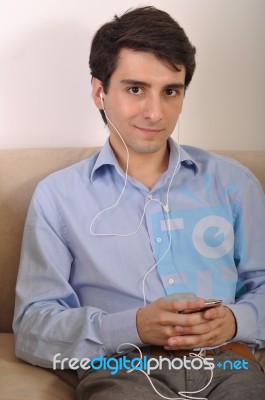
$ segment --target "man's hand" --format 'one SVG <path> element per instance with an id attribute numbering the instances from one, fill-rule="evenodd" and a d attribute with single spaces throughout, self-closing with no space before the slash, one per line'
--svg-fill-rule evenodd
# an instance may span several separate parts
<path id="1" fill-rule="evenodd" d="M 181 325 L 175 327 L 175 335 L 168 339 L 167 344 L 164 348 L 173 350 L 180 349 L 186 349 L 215 346 L 232 339 L 236 333 L 236 320 L 231 310 L 224 306 L 219 306 L 203 312 L 197 312 L 198 316 L 202 316 L 202 322 L 194 325 L 192 321 L 186 320 L 181 321 Z"/>
<path id="2" fill-rule="evenodd" d="M 204 299 L 199 299 L 189 302 L 178 302 L 170 301 L 165 298 L 161 298 L 139 310 L 138 309 L 136 322 L 139 336 L 143 343 L 163 346 L 167 349 L 175 350 L 180 349 L 188 349 L 219 345 L 232 338 L 236 332 L 236 322 L 233 313 L 226 307 L 221 306 L 202 312 L 198 310 L 204 306 Z M 181 313 L 185 310 L 196 311 L 191 313 Z"/>
<path id="3" fill-rule="evenodd" d="M 165 346 L 170 337 L 171 338 L 176 335 L 175 327 L 179 325 L 184 315 L 178 314 L 185 310 L 191 310 L 195 311 L 204 306 L 204 299 L 198 299 L 195 301 L 178 302 L 170 301 L 166 298 L 161 298 L 138 310 L 136 320 L 138 333 L 143 343 Z M 192 316 L 195 314 L 189 314 L 192 320 L 199 319 Z"/>

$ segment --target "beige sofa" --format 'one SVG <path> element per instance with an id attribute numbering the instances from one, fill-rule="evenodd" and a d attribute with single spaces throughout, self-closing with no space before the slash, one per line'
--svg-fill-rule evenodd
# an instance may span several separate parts
<path id="1" fill-rule="evenodd" d="M 87 157 L 97 150 L 96 148 L 81 149 L 77 148 L 53 148 L 49 149 L 20 149 L 0 150 L 0 287 L 0 400 L 32 399 L 37 400 L 60 400 L 74 399 L 74 393 L 77 382 L 76 374 L 72 371 L 54 371 L 32 366 L 16 358 L 14 352 L 14 337 L 12 333 L 12 322 L 14 306 L 16 276 L 19 262 L 20 248 L 24 223 L 30 199 L 38 181 L 53 171 L 67 166 Z M 265 151 L 228 151 L 220 152 L 236 159 L 250 168 L 257 175 L 265 190 Z M 264 366 L 264 352 L 259 350 L 258 355 Z"/>

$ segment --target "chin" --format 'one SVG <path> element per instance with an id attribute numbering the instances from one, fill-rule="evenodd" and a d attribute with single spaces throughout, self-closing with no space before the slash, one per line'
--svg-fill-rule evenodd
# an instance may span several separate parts
<path id="1" fill-rule="evenodd" d="M 150 144 L 152 143 L 144 144 L 135 144 L 132 146 L 129 147 L 135 152 L 141 154 L 152 154 L 157 152 L 161 150 L 164 146 L 165 142 L 161 143 L 156 143 Z"/>

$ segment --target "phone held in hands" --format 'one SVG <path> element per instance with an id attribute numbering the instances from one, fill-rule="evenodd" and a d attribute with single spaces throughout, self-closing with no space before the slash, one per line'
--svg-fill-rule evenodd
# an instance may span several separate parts
<path id="1" fill-rule="evenodd" d="M 179 312 L 181 313 L 187 313 L 202 312 L 214 307 L 217 307 L 222 305 L 222 300 L 218 299 L 209 299 L 205 301 L 204 307 L 201 308 L 196 310 L 185 310 Z"/>
<path id="2" fill-rule="evenodd" d="M 168 296 L 165 298 L 169 301 L 194 301 L 198 298 L 197 297 L 194 293 L 190 293 L 186 292 L 188 293 L 175 293 Z M 178 312 L 181 313 L 189 313 L 200 312 L 205 311 L 213 307 L 217 307 L 222 305 L 222 300 L 220 299 L 207 299 L 203 308 L 198 309 L 194 310 L 185 310 Z"/>

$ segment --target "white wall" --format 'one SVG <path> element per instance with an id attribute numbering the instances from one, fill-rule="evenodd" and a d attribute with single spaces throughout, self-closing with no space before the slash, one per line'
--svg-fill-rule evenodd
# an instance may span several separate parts
<path id="1" fill-rule="evenodd" d="M 88 61 L 91 38 L 96 29 L 116 13 L 120 13 L 131 7 L 139 5 L 154 5 L 167 11 L 183 26 L 191 40 L 197 48 L 197 69 L 190 88 L 187 92 L 181 125 L 181 142 L 206 148 L 225 149 L 265 149 L 265 48 L 264 44 L 265 32 L 265 0 L 152 0 L 143 2 L 131 0 L 0 0 L 0 148 L 20 147 L 83 146 L 103 144 L 107 136 L 107 132 L 91 100 L 90 79 Z"/>

